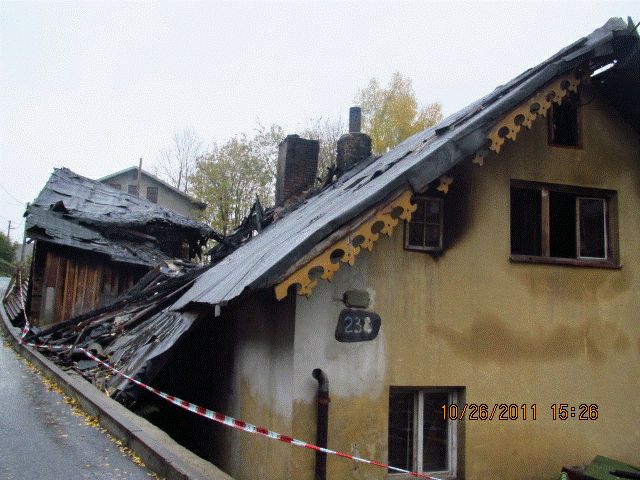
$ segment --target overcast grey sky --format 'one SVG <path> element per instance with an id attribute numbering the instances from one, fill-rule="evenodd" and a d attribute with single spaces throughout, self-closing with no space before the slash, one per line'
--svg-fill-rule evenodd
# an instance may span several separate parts
<path id="1" fill-rule="evenodd" d="M 136 164 L 141 156 L 147 169 L 155 162 L 160 148 L 169 142 L 174 131 L 192 125 L 206 143 L 221 142 L 238 132 L 251 132 L 258 122 L 282 124 L 291 134 L 313 117 L 345 118 L 356 94 L 374 76 L 385 84 L 395 70 L 411 78 L 420 102 L 441 101 L 445 115 L 453 112 L 604 24 L 610 16 L 640 18 L 640 1 L 415 2 L 115 2 L 0 2 L 0 228 L 6 233 L 9 218 L 17 228 L 11 235 L 16 240 L 22 237 L 24 203 L 35 198 L 54 168 L 64 166 L 93 179 Z"/>

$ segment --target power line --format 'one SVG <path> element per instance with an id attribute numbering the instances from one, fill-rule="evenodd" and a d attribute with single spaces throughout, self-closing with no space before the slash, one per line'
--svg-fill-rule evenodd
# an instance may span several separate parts
<path id="1" fill-rule="evenodd" d="M 7 194 L 12 198 L 20 205 L 24 205 L 25 203 L 18 199 L 1 184 L 0 183 L 0 188 Z"/>

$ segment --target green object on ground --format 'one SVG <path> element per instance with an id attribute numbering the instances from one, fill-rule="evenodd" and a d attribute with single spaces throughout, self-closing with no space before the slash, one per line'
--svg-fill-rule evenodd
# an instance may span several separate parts
<path id="1" fill-rule="evenodd" d="M 631 472 L 638 474 L 640 474 L 640 469 L 636 467 L 602 456 L 596 456 L 592 462 L 586 468 L 584 472 L 586 478 L 596 480 L 618 480 L 625 477 L 616 476 L 611 473 L 617 470 Z"/>

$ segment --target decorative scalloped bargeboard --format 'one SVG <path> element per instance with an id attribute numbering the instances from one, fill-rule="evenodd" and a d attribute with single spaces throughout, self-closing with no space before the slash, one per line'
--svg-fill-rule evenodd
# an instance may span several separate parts
<path id="1" fill-rule="evenodd" d="M 379 238 L 381 234 L 391 235 L 401 219 L 409 221 L 417 206 L 411 203 L 412 191 L 408 189 L 401 194 L 377 212 L 374 216 L 363 223 L 354 231 L 332 245 L 310 261 L 290 275 L 275 287 L 276 299 L 281 300 L 287 296 L 289 288 L 293 285 L 298 285 L 297 291 L 299 295 L 309 296 L 317 285 L 319 278 L 330 281 L 343 262 L 354 266 L 356 256 L 360 253 L 362 248 L 372 251 L 373 245 Z"/>
<path id="2" fill-rule="evenodd" d="M 275 287 L 276 298 L 280 300 L 286 297 L 291 286 L 298 285 L 297 294 L 309 297 L 320 279 L 330 281 L 343 262 L 352 265 L 363 247 L 372 251 L 374 242 L 378 240 L 381 233 L 391 236 L 400 219 L 409 221 L 417 207 L 411 203 L 412 192 L 409 188 L 384 207 L 370 219 L 366 221 L 355 230 L 339 240 L 286 278 Z M 577 92 L 578 86 L 583 80 L 576 70 L 560 77 L 550 83 L 506 114 L 495 125 L 488 136 L 490 146 L 477 152 L 472 161 L 481 166 L 490 149 L 498 155 L 507 138 L 514 142 L 523 126 L 530 129 L 536 119 L 546 116 L 553 103 L 559 104 L 572 92 Z M 436 189 L 446 194 L 454 178 L 446 175 L 440 178 L 440 186 Z"/>
<path id="3" fill-rule="evenodd" d="M 530 129 L 534 121 L 540 117 L 546 117 L 548 111 L 554 102 L 559 105 L 571 92 L 577 92 L 578 85 L 583 81 L 579 73 L 574 71 L 558 78 L 541 89 L 534 95 L 513 109 L 499 120 L 489 134 L 490 145 L 488 150 L 484 149 L 477 153 L 472 162 L 482 166 L 489 149 L 499 155 L 502 146 L 508 138 L 514 142 L 523 126 Z"/>

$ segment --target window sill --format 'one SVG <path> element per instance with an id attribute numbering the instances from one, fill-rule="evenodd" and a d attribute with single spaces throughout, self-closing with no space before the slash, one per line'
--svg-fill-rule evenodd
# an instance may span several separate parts
<path id="1" fill-rule="evenodd" d="M 524 255 L 512 255 L 510 257 L 510 261 L 516 263 L 531 263 L 557 265 L 593 268 L 616 269 L 621 269 L 622 265 L 609 260 L 585 259 L 577 259 Z"/>
<path id="2" fill-rule="evenodd" d="M 566 149 L 571 150 L 583 150 L 583 146 L 581 145 L 569 145 L 553 143 L 549 142 L 549 144 L 548 144 L 550 147 Z"/>
<path id="3" fill-rule="evenodd" d="M 426 475 L 431 475 L 440 480 L 455 480 L 457 479 L 456 475 L 446 472 L 422 472 Z M 409 474 L 399 473 L 387 473 L 386 480 L 415 480 L 416 477 Z"/>
<path id="4" fill-rule="evenodd" d="M 405 245 L 404 248 L 407 251 L 423 253 L 439 253 L 443 251 L 443 247 L 423 247 L 411 245 Z"/>

